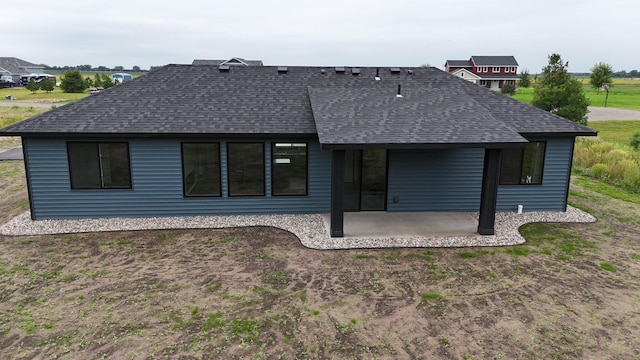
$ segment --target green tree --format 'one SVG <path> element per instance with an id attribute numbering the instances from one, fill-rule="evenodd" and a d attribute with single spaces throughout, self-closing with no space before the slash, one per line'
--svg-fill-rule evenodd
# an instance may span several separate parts
<path id="1" fill-rule="evenodd" d="M 35 80 L 34 79 L 30 79 L 29 83 L 25 86 L 27 89 L 33 93 L 38 92 L 36 91 L 40 89 L 40 84 L 35 82 Z"/>
<path id="2" fill-rule="evenodd" d="M 95 86 L 100 86 L 106 89 L 116 85 L 112 80 L 110 76 L 106 74 L 102 73 L 104 74 L 96 74 Z"/>
<path id="3" fill-rule="evenodd" d="M 591 67 L 590 83 L 594 89 L 598 90 L 602 88 L 604 84 L 609 84 L 609 86 L 612 86 L 612 80 L 613 70 L 611 66 L 605 63 L 601 62 Z"/>
<path id="4" fill-rule="evenodd" d="M 132 67 L 132 71 L 136 72 L 140 72 L 141 70 L 141 68 L 139 66 L 135 65 Z"/>
<path id="5" fill-rule="evenodd" d="M 65 93 L 82 93 L 87 87 L 87 85 L 79 71 L 75 69 L 71 70 L 67 70 L 64 74 L 60 86 Z"/>
<path id="6" fill-rule="evenodd" d="M 524 69 L 519 75 L 518 86 L 524 88 L 529 88 L 531 85 L 531 77 L 529 73 L 528 69 Z"/>
<path id="7" fill-rule="evenodd" d="M 548 64 L 543 69 L 539 83 L 534 89 L 534 94 L 532 104 L 537 107 L 575 122 L 586 125 L 589 102 L 585 96 L 580 82 L 569 75 L 568 70 L 568 62 L 565 64 L 559 54 L 553 54 L 548 57 Z"/>
<path id="8" fill-rule="evenodd" d="M 54 90 L 55 86 L 54 82 L 52 81 L 48 78 L 44 78 L 39 84 L 41 90 L 42 90 L 48 93 L 49 92 L 53 90 Z"/>

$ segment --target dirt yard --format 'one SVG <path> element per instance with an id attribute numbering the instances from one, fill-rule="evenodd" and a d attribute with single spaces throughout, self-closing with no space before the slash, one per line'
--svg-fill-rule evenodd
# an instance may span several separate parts
<path id="1" fill-rule="evenodd" d="M 583 179 L 572 187 L 570 202 L 600 218 L 596 224 L 528 225 L 521 229 L 529 239 L 526 245 L 505 248 L 403 249 L 340 251 L 306 250 L 292 234 L 272 228 L 124 232 L 32 237 L 0 237 L 0 358 L 5 359 L 328 359 L 640 359 L 640 202 L 616 200 L 593 190 L 595 184 Z M 0 163 L 1 221 L 22 212 L 26 199 L 22 165 L 16 161 Z"/>

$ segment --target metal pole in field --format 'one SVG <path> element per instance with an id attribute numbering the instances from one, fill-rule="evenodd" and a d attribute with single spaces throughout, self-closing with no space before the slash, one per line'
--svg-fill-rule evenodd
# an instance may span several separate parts
<path id="1" fill-rule="evenodd" d="M 608 97 L 609 88 L 609 84 L 604 84 L 603 87 L 604 88 L 606 92 L 605 103 L 605 108 L 607 107 Z"/>

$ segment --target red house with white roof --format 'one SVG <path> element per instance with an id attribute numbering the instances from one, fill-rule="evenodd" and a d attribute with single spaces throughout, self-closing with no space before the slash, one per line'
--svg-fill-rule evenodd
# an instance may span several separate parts
<path id="1" fill-rule="evenodd" d="M 514 84 L 518 78 L 517 72 L 518 64 L 514 56 L 473 56 L 468 60 L 447 60 L 444 65 L 445 71 L 469 81 L 489 88 L 496 91 L 502 88 L 505 83 L 510 83 Z"/>

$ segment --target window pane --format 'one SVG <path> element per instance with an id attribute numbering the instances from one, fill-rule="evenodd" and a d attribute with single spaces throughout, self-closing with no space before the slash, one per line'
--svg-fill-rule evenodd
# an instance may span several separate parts
<path id="1" fill-rule="evenodd" d="M 129 188 L 131 185 L 128 148 L 127 143 L 100 143 L 99 145 L 102 182 L 102 186 L 105 188 Z"/>
<path id="2" fill-rule="evenodd" d="M 185 196 L 221 196 L 220 185 L 220 166 L 219 143 L 182 143 L 183 167 L 183 182 Z"/>
<path id="3" fill-rule="evenodd" d="M 228 143 L 228 163 L 229 195 L 234 196 L 264 195 L 265 190 L 264 159 L 264 145 L 261 143 Z"/>
<path id="4" fill-rule="evenodd" d="M 525 184 L 541 184 L 544 164 L 545 142 L 531 142 L 526 145 L 525 149 L 506 149 L 503 151 L 501 167 L 500 184 L 504 185 Z"/>
<path id="5" fill-rule="evenodd" d="M 307 195 L 307 147 L 305 143 L 274 143 L 272 147 L 272 195 Z"/>
<path id="6" fill-rule="evenodd" d="M 521 166 L 523 149 L 507 149 L 503 150 L 501 167 L 500 184 L 520 184 Z"/>
<path id="7" fill-rule="evenodd" d="M 71 189 L 97 189 L 101 188 L 100 171 L 99 164 L 98 147 L 96 143 L 68 143 L 67 147 L 70 172 Z"/>
<path id="8" fill-rule="evenodd" d="M 540 184 L 542 181 L 542 172 L 544 164 L 545 142 L 536 142 L 527 144 L 524 154 L 522 168 L 521 181 L 525 184 Z"/>

